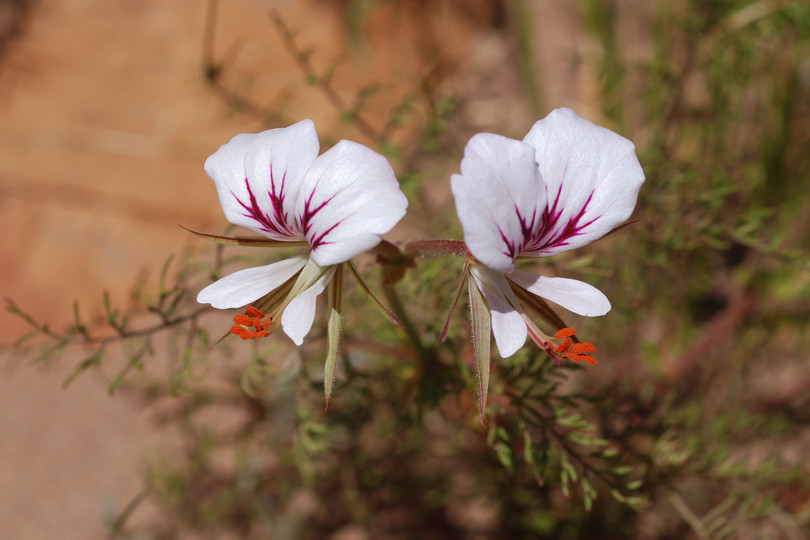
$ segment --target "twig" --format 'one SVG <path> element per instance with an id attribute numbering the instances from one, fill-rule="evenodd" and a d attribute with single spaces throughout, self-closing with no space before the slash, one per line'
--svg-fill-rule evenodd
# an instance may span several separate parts
<path id="1" fill-rule="evenodd" d="M 357 114 L 357 110 L 350 109 L 331 84 L 329 77 L 319 76 L 309 59 L 309 55 L 298 48 L 291 30 L 286 24 L 277 10 L 271 10 L 270 16 L 281 36 L 286 48 L 307 78 L 321 89 L 328 100 L 341 114 L 348 114 L 352 121 L 359 130 L 379 144 L 386 142 L 385 135 L 382 131 L 377 129 Z"/>
<path id="2" fill-rule="evenodd" d="M 119 329 L 116 335 L 103 337 L 93 336 L 83 332 L 81 336 L 75 336 L 65 333 L 56 332 L 50 329 L 47 324 L 40 323 L 19 308 L 10 298 L 6 298 L 7 306 L 7 311 L 22 318 L 36 331 L 54 340 L 68 344 L 108 344 L 137 337 L 141 337 L 194 320 L 199 316 L 214 309 L 209 306 L 201 307 L 190 313 L 173 319 L 167 319 L 158 324 L 137 330 L 131 331 L 124 329 Z"/>

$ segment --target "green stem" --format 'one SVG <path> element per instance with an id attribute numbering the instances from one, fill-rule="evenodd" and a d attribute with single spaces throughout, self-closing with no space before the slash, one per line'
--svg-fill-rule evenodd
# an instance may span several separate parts
<path id="1" fill-rule="evenodd" d="M 405 310 L 404 306 L 394 286 L 384 286 L 383 291 L 387 300 L 388 304 L 401 323 L 404 330 L 408 338 L 423 361 L 427 362 L 432 360 L 432 356 L 426 346 L 423 344 L 418 331 Z"/>

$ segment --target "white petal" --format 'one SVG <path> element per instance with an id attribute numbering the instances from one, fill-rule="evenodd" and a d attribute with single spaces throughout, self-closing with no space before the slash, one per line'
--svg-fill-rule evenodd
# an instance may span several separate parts
<path id="1" fill-rule="evenodd" d="M 296 225 L 294 210 L 300 187 L 308 170 L 318 155 L 319 144 L 314 125 L 311 120 L 305 120 L 286 128 L 273 129 L 256 134 L 241 134 L 234 137 L 208 158 L 205 163 L 205 171 L 215 183 L 222 208 L 228 221 L 278 240 L 292 239 L 301 240 L 303 235 Z"/>
<path id="2" fill-rule="evenodd" d="M 199 303 L 207 303 L 218 309 L 225 309 L 245 306 L 269 293 L 284 283 L 302 269 L 306 263 L 306 257 L 297 256 L 265 266 L 250 268 L 233 273 L 202 289 L 196 298 Z"/>
<path id="3" fill-rule="evenodd" d="M 324 290 L 335 274 L 335 266 L 327 269 L 315 283 L 301 292 L 291 300 L 283 312 L 281 321 L 284 332 L 299 346 L 303 343 L 303 339 L 311 329 L 313 324 L 316 310 L 317 298 Z"/>
<path id="4" fill-rule="evenodd" d="M 389 232 L 405 214 L 408 203 L 387 160 L 381 155 L 362 145 L 348 141 L 341 142 L 317 158 L 307 175 L 296 204 L 296 216 L 307 239 L 313 247 L 312 260 L 320 266 L 334 265 L 345 261 L 376 246 L 380 240 L 380 235 Z"/>
<path id="5" fill-rule="evenodd" d="M 610 302 L 604 294 L 596 288 L 586 283 L 576 280 L 564 278 L 539 276 L 528 272 L 516 271 L 507 277 L 519 286 L 536 295 L 551 301 L 574 313 L 585 316 L 600 316 L 606 314 L 611 308 Z"/>
<path id="6" fill-rule="evenodd" d="M 510 272 L 514 267 L 514 259 L 521 252 L 526 241 L 539 226 L 542 213 L 546 206 L 546 195 L 535 161 L 535 151 L 531 146 L 519 141 L 498 135 L 484 133 L 473 136 L 466 147 L 461 165 L 461 174 L 451 176 L 451 187 L 455 200 L 457 212 L 463 228 L 465 242 L 472 253 L 479 261 L 491 268 L 503 272 Z"/>
<path id="7" fill-rule="evenodd" d="M 502 358 L 508 358 L 524 345 L 527 335 L 527 329 L 526 324 L 521 315 L 515 308 L 519 304 L 502 274 L 475 265 L 471 270 L 471 275 L 486 299 L 491 315 L 492 332 L 494 336 L 499 353 Z"/>
<path id="8" fill-rule="evenodd" d="M 536 160 L 547 190 L 547 208 L 544 227 L 527 247 L 524 254 L 549 255 L 569 250 L 589 243 L 601 237 L 629 218 L 634 208 L 639 190 L 644 180 L 644 174 L 635 153 L 635 148 L 632 142 L 605 128 L 596 125 L 578 116 L 571 109 L 557 109 L 534 125 L 523 141 L 536 148 Z"/>

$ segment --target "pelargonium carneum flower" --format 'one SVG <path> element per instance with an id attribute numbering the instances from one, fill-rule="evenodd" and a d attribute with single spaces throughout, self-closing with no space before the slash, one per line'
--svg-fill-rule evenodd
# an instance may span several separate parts
<path id="1" fill-rule="evenodd" d="M 572 279 L 542 276 L 516 269 L 515 261 L 553 255 L 586 245 L 610 232 L 631 216 L 644 176 L 632 142 L 609 130 L 585 120 L 569 109 L 556 109 L 534 125 L 522 141 L 487 133 L 475 135 L 466 146 L 459 174 L 452 175 L 451 186 L 466 245 L 472 256 L 465 269 L 473 317 L 482 411 L 485 405 L 489 371 L 489 341 L 490 327 L 500 355 L 506 359 L 524 345 L 527 334 L 557 361 L 562 357 L 591 361 L 592 344 L 572 344 L 570 330 L 557 334 L 558 347 L 531 319 L 531 314 L 554 318 L 543 298 L 582 316 L 602 316 L 612 308 L 605 295 L 589 284 Z"/>
<path id="2" fill-rule="evenodd" d="M 273 129 L 257 134 L 239 134 L 205 160 L 205 171 L 215 183 L 221 205 L 228 221 L 258 233 L 261 237 L 229 237 L 201 234 L 222 242 L 258 246 L 307 246 L 307 252 L 269 265 L 237 271 L 204 288 L 197 297 L 198 302 L 222 309 L 250 306 L 245 314 L 237 316 L 232 331 L 244 338 L 262 337 L 280 326 L 296 345 L 301 345 L 313 325 L 317 297 L 328 287 L 329 306 L 328 349 L 325 373 L 325 387 L 327 402 L 331 391 L 340 327 L 340 304 L 344 267 L 349 269 L 364 289 L 371 294 L 349 259 L 375 247 L 405 214 L 408 203 L 387 160 L 364 145 L 344 140 L 319 156 L 319 141 L 312 121 L 305 120 L 286 128 Z"/>

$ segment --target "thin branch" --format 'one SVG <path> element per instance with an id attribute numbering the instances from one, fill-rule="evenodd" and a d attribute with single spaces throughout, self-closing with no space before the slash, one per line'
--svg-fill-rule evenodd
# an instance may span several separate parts
<path id="1" fill-rule="evenodd" d="M 309 59 L 310 55 L 298 48 L 292 32 L 277 10 L 271 10 L 270 16 L 281 36 L 285 46 L 301 70 L 309 80 L 319 87 L 333 107 L 343 115 L 348 114 L 352 121 L 361 132 L 375 141 L 379 144 L 386 142 L 386 133 L 376 128 L 359 116 L 358 111 L 348 106 L 331 84 L 329 76 L 325 77 L 318 74 Z"/>
<path id="2" fill-rule="evenodd" d="M 102 337 L 92 336 L 88 333 L 83 333 L 79 336 L 75 336 L 65 333 L 56 332 L 50 329 L 47 324 L 37 322 L 34 318 L 22 310 L 10 298 L 6 298 L 8 312 L 25 320 L 33 329 L 54 340 L 68 344 L 107 344 L 118 342 L 137 337 L 142 337 L 194 320 L 201 315 L 214 309 L 209 306 L 201 307 L 185 315 L 163 321 L 155 325 L 132 331 L 124 329 L 118 329 L 116 335 Z"/>

